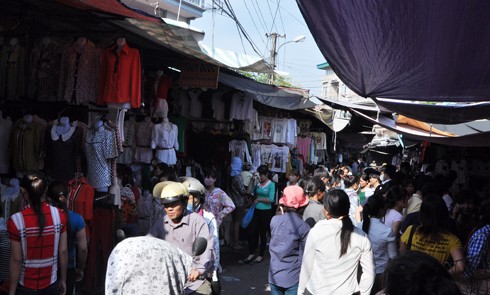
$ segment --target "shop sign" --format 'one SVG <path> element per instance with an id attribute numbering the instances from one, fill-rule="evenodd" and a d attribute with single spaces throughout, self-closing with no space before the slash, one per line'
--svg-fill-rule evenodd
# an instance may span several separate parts
<path id="1" fill-rule="evenodd" d="M 215 89 L 219 87 L 218 86 L 219 66 L 215 65 L 199 60 L 184 60 L 182 63 L 180 77 L 179 82 L 179 86 L 184 87 L 188 87 L 211 88 Z"/>

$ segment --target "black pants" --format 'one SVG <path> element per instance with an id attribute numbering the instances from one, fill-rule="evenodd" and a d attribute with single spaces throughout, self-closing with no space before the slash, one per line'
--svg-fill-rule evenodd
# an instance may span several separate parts
<path id="1" fill-rule="evenodd" d="M 75 275 L 76 273 L 75 268 L 68 268 L 67 271 L 67 276 L 66 283 L 67 289 L 66 294 L 68 295 L 72 295 L 75 287 Z"/>
<path id="2" fill-rule="evenodd" d="M 58 295 L 59 291 L 58 282 L 52 284 L 48 287 L 44 289 L 37 290 L 26 288 L 19 284 L 18 285 L 16 291 L 16 295 Z"/>
<path id="3" fill-rule="evenodd" d="M 270 225 L 271 214 L 270 210 L 263 210 L 255 209 L 253 218 L 248 228 L 249 231 L 248 234 L 249 254 L 254 254 L 259 244 L 259 237 L 260 239 L 259 256 L 264 256 L 267 240 L 266 235 Z"/>

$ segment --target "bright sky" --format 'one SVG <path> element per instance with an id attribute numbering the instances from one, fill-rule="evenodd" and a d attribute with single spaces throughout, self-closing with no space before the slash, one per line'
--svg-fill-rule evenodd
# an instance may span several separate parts
<path id="1" fill-rule="evenodd" d="M 249 42 L 239 33 L 235 21 L 225 14 L 218 11 L 214 14 L 214 47 L 230 50 L 255 56 L 259 55 L 270 62 L 271 39 L 266 37 L 266 33 L 276 32 L 281 35 L 286 35 L 286 38 L 278 38 L 277 49 L 282 44 L 293 39 L 300 34 L 306 36 L 305 42 L 289 43 L 281 47 L 278 51 L 276 62 L 278 71 L 289 73 L 295 86 L 310 89 L 310 94 L 320 95 L 322 77 L 324 76 L 324 71 L 318 70 L 315 66 L 326 61 L 317 46 L 300 12 L 295 0 L 228 0 L 232 7 L 238 20 L 250 37 L 257 49 L 258 53 L 253 50 Z M 204 31 L 205 35 L 204 42 L 207 46 L 212 46 L 213 32 L 213 14 L 211 9 L 205 12 L 203 17 L 192 21 L 191 25 Z M 213 0 L 206 0 L 206 7 L 211 7 Z"/>

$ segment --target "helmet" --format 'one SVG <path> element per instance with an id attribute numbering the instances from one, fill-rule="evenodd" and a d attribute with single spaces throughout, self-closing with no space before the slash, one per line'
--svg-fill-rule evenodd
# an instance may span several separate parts
<path id="1" fill-rule="evenodd" d="M 179 180 L 183 185 L 187 187 L 189 193 L 196 197 L 201 198 L 205 195 L 205 188 L 201 182 L 197 179 L 192 177 L 180 177 Z"/>
<path id="2" fill-rule="evenodd" d="M 178 182 L 168 181 L 161 185 L 164 187 L 161 190 L 160 196 L 161 200 L 161 203 L 166 204 L 175 202 L 180 200 L 187 199 L 189 195 L 189 192 L 186 186 Z M 160 182 L 157 186 L 161 184 Z M 154 191 L 155 193 L 155 188 Z"/>

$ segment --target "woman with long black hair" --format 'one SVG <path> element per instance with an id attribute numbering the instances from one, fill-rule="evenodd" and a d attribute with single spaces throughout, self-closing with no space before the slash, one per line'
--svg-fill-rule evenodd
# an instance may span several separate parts
<path id="1" fill-rule="evenodd" d="M 47 193 L 47 197 L 50 203 L 60 209 L 62 209 L 66 219 L 66 223 L 68 250 L 67 284 L 67 294 L 73 294 L 75 283 L 81 281 L 84 275 L 84 268 L 87 256 L 87 244 L 84 220 L 82 216 L 68 209 L 67 205 L 68 189 L 67 185 L 60 181 L 52 181 L 48 187 Z"/>
<path id="2" fill-rule="evenodd" d="M 28 199 L 29 203 L 26 209 L 11 216 L 8 223 L 8 231 L 11 244 L 10 273 L 10 295 L 19 294 L 66 294 L 66 275 L 68 259 L 66 225 L 66 219 L 63 211 L 44 202 L 47 185 L 46 177 L 40 172 L 32 172 L 25 175 L 21 181 L 21 194 Z M 62 275 L 58 278 L 58 271 Z"/>
<path id="3" fill-rule="evenodd" d="M 366 234 L 360 228 L 355 228 L 349 216 L 350 201 L 348 195 L 342 190 L 335 189 L 327 192 L 323 201 L 326 220 L 319 221 L 311 230 L 307 239 L 301 269 L 298 294 L 330 294 L 334 295 L 357 294 L 369 294 L 373 285 L 375 274 L 371 244 Z M 358 282 L 358 268 L 360 264 L 362 273 Z"/>
<path id="4" fill-rule="evenodd" d="M 414 226 L 409 226 L 402 236 L 400 246 L 400 254 L 407 252 L 407 245 L 411 245 L 408 250 L 425 252 L 435 258 L 443 265 L 451 258 L 454 265 L 447 270 L 455 278 L 464 271 L 464 256 L 462 244 L 456 236 L 450 232 L 449 226 L 450 220 L 446 205 L 444 201 L 440 195 L 431 194 L 425 197 L 421 205 L 420 214 L 420 227 Z"/>

